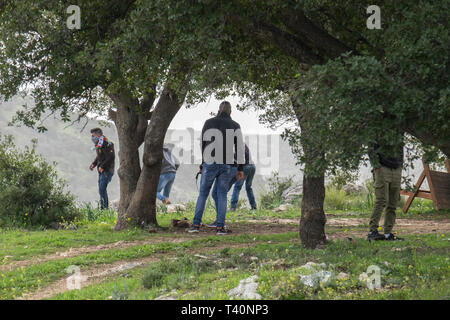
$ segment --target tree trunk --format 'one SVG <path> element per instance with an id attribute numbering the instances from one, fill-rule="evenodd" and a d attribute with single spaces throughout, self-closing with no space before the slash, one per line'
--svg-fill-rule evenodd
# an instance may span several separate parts
<path id="1" fill-rule="evenodd" d="M 311 177 L 304 174 L 303 179 L 303 194 L 301 208 L 301 215 L 299 231 L 301 241 L 304 247 L 311 248 L 316 248 L 317 246 L 326 242 L 325 231 L 326 217 L 323 208 L 325 194 L 324 175 L 317 177 Z"/>
<path id="2" fill-rule="evenodd" d="M 173 118 L 181 107 L 184 97 L 179 99 L 173 90 L 167 86 L 163 91 L 161 96 L 153 112 L 151 121 L 146 131 L 143 159 L 144 165 L 139 177 L 135 190 L 128 207 L 125 213 L 119 216 L 116 226 L 116 230 L 127 228 L 131 225 L 147 226 L 148 224 L 157 225 L 156 212 L 156 194 L 160 173 L 162 161 L 162 151 L 165 135 L 170 124 Z"/>
<path id="3" fill-rule="evenodd" d="M 323 207 L 325 196 L 325 180 L 323 167 L 320 171 L 314 168 L 317 164 L 317 160 L 324 159 L 324 153 L 314 145 L 308 137 L 308 116 L 309 114 L 307 108 L 300 106 L 293 99 L 293 108 L 300 125 L 301 131 L 300 139 L 304 155 L 305 163 L 303 178 L 303 194 L 301 208 L 301 216 L 299 228 L 300 239 L 304 247 L 311 248 L 316 248 L 317 246 L 326 242 L 325 230 L 326 218 Z"/>
<path id="4" fill-rule="evenodd" d="M 131 95 L 124 91 L 118 93 L 109 95 L 114 102 L 117 108 L 116 112 L 110 110 L 110 117 L 115 123 L 117 130 L 119 142 L 119 163 L 118 174 L 120 181 L 120 198 L 118 212 L 119 217 L 124 215 L 128 208 L 135 191 L 141 172 L 139 153 L 139 148 L 143 141 L 143 132 L 145 132 L 150 115 L 148 111 L 154 101 L 145 100 L 146 105 L 139 105 L 139 101 L 131 97 Z M 123 221 L 119 218 L 117 221 Z"/>

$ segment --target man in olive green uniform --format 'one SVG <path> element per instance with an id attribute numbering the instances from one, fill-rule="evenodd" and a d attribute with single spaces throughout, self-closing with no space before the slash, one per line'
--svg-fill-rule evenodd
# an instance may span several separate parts
<path id="1" fill-rule="evenodd" d="M 375 195 L 375 202 L 369 225 L 370 229 L 367 240 L 403 240 L 395 236 L 392 232 L 396 217 L 396 210 L 400 197 L 400 191 L 403 157 L 403 147 L 397 151 L 388 156 L 384 154 L 380 153 L 380 147 L 378 144 L 370 155 L 370 159 L 373 167 Z M 384 234 L 378 233 L 379 222 L 384 208 L 385 208 L 384 229 Z"/>

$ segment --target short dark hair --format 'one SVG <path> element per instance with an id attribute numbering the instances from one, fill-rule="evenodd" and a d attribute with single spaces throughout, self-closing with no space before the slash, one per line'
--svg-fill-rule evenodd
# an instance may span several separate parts
<path id="1" fill-rule="evenodd" d="M 223 101 L 219 106 L 219 113 L 224 112 L 228 114 L 231 114 L 231 104 L 227 101 Z"/>
<path id="2" fill-rule="evenodd" d="M 91 134 L 93 133 L 101 135 L 103 135 L 103 131 L 99 128 L 94 128 L 90 130 Z"/>

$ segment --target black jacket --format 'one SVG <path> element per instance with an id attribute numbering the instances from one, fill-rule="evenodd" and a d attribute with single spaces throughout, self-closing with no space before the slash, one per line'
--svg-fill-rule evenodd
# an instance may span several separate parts
<path id="1" fill-rule="evenodd" d="M 403 164 L 403 157 L 404 155 L 403 150 L 403 146 L 402 145 L 401 150 L 397 150 L 397 152 L 392 156 L 387 156 L 379 152 L 380 147 L 377 143 L 369 156 L 371 157 L 372 166 L 376 169 L 382 166 L 394 169 L 400 168 Z"/>
<path id="2" fill-rule="evenodd" d="M 245 160 L 245 155 L 243 139 L 240 130 L 240 126 L 237 122 L 233 121 L 229 115 L 223 112 L 214 117 L 209 119 L 205 122 L 202 131 L 202 162 L 209 162 L 205 158 L 205 149 L 207 146 L 215 141 L 216 137 L 215 133 L 221 132 L 221 137 L 217 135 L 222 139 L 223 151 L 223 159 L 221 159 L 220 163 L 232 165 L 238 167 L 238 171 L 242 171 Z M 234 147 L 227 148 L 227 130 L 229 130 L 228 134 L 236 134 L 233 141 L 228 143 Z M 213 150 L 209 156 L 215 157 L 215 150 Z M 229 155 L 228 159 L 233 159 L 227 163 L 227 151 Z M 239 129 L 239 132 L 235 131 Z"/>
<path id="3" fill-rule="evenodd" d="M 115 161 L 115 155 L 114 144 L 108 140 L 104 142 L 102 146 L 96 149 L 97 156 L 93 163 L 92 163 L 94 167 L 102 168 L 104 171 L 114 173 Z"/>

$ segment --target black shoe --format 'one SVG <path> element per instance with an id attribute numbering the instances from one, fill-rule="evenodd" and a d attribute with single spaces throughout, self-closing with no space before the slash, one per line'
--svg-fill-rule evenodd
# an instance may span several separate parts
<path id="1" fill-rule="evenodd" d="M 392 233 L 391 233 L 386 237 L 385 235 L 385 240 L 392 241 L 401 241 L 405 239 L 401 238 L 400 238 L 396 236 Z"/>
<path id="2" fill-rule="evenodd" d="M 217 228 L 216 229 L 216 234 L 219 235 L 226 235 L 231 233 L 232 232 L 224 227 L 222 228 L 223 227 L 219 227 Z"/>
<path id="3" fill-rule="evenodd" d="M 377 231 L 373 231 L 368 234 L 367 239 L 369 241 L 376 240 L 374 241 L 381 240 L 385 240 L 385 236 L 382 234 L 381 234 Z"/>
<path id="4" fill-rule="evenodd" d="M 230 211 L 236 211 L 236 208 L 231 208 L 231 207 L 227 210 Z"/>
<path id="5" fill-rule="evenodd" d="M 198 225 L 192 225 L 190 229 L 187 231 L 190 233 L 198 233 L 200 230 L 200 226 Z"/>
<path id="6" fill-rule="evenodd" d="M 211 229 L 216 228 L 217 228 L 217 221 L 213 221 L 215 222 L 205 225 L 209 228 L 213 228 Z"/>

